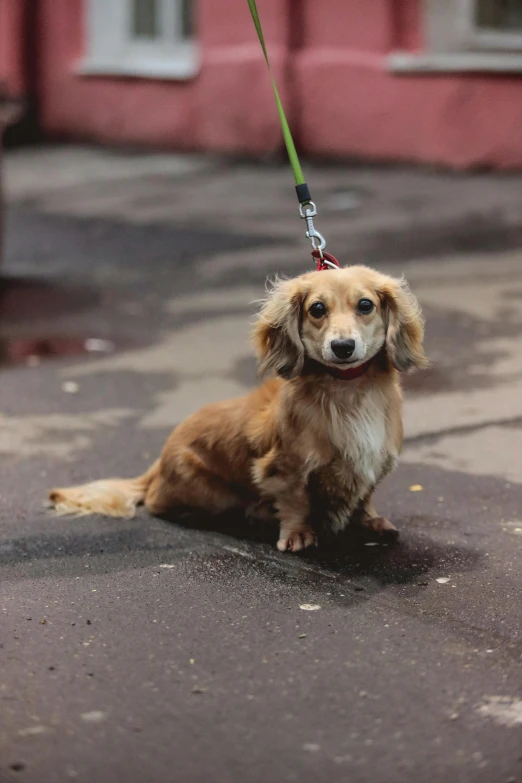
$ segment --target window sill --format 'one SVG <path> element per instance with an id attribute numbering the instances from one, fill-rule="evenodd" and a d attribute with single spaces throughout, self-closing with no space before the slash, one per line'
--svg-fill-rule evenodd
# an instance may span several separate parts
<path id="1" fill-rule="evenodd" d="M 194 78 L 199 73 L 200 65 L 198 53 L 194 51 L 160 59 L 152 57 L 148 58 L 137 57 L 114 61 L 100 59 L 88 57 L 78 63 L 76 67 L 76 74 L 83 76 L 108 76 L 164 80 L 188 80 Z"/>
<path id="2" fill-rule="evenodd" d="M 397 51 L 388 56 L 388 68 L 391 72 L 407 74 L 475 72 L 516 73 L 522 73 L 522 54 L 505 53 L 475 52 L 447 53 L 414 53 Z"/>

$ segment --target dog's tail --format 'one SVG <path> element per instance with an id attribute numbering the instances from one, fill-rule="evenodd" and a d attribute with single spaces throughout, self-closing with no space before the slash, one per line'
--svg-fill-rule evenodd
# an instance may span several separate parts
<path id="1" fill-rule="evenodd" d="M 68 515 L 81 516 L 96 514 L 104 516 L 130 519 L 134 517 L 137 506 L 144 502 L 148 488 L 155 477 L 159 472 L 160 460 L 158 459 L 143 476 L 132 479 L 114 479 L 100 480 L 80 486 L 54 489 L 49 493 L 49 501 L 56 512 L 60 515 Z"/>

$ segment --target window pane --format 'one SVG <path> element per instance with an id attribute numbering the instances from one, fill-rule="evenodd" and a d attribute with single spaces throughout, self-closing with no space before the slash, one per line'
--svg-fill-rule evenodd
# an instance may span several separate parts
<path id="1" fill-rule="evenodd" d="M 180 0 L 181 24 L 182 38 L 189 38 L 193 37 L 195 31 L 194 28 L 194 0 Z"/>
<path id="2" fill-rule="evenodd" d="M 159 34 L 159 27 L 158 0 L 132 0 L 132 33 L 134 38 L 157 38 Z"/>
<path id="3" fill-rule="evenodd" d="M 479 27 L 507 31 L 515 31 L 522 30 L 522 4 L 521 0 L 476 0 L 476 13 L 477 23 Z"/>

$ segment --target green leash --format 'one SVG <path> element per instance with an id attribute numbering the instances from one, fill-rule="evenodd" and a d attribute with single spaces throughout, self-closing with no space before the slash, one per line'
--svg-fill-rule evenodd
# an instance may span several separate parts
<path id="1" fill-rule="evenodd" d="M 290 163 L 296 184 L 296 190 L 304 185 L 307 188 L 302 169 L 290 129 L 272 72 L 260 19 L 255 0 L 247 0 L 252 17 L 270 75 L 286 147 Z M 300 204 L 307 204 L 310 200 L 310 194 L 302 193 L 301 198 L 298 190 L 298 196 Z"/>
<path id="2" fill-rule="evenodd" d="M 317 209 L 311 198 L 309 188 L 305 180 L 295 145 L 272 71 L 261 23 L 257 7 L 256 0 L 247 0 L 254 24 L 269 72 L 288 156 L 296 184 L 296 191 L 299 204 L 299 215 L 307 222 L 307 230 L 306 235 L 312 244 L 314 257 L 318 259 L 318 269 L 337 268 L 340 264 L 329 254 L 322 254 L 326 244 L 325 238 L 314 228 L 313 219 L 317 214 Z"/>

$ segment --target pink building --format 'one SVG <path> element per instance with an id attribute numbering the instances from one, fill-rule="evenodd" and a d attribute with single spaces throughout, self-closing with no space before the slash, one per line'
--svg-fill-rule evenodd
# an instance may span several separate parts
<path id="1" fill-rule="evenodd" d="M 522 3 L 518 0 L 257 0 L 275 71 L 301 151 L 313 154 L 369 159 L 426 162 L 456 167 L 485 166 L 513 168 L 522 166 Z M 46 137 L 153 146 L 164 148 L 258 154 L 278 148 L 281 138 L 268 76 L 245 0 L 0 0 L 0 79 L 14 95 L 32 95 L 37 101 L 40 125 Z"/>

